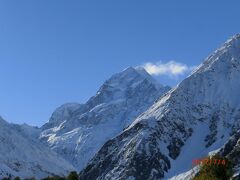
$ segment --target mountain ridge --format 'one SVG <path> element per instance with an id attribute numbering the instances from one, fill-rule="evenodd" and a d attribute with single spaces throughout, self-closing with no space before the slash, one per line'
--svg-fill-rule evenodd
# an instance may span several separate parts
<path id="1" fill-rule="evenodd" d="M 80 172 L 80 178 L 105 179 L 153 179 L 170 178 L 175 175 L 185 171 L 189 169 L 193 158 L 199 158 L 205 155 L 210 151 L 215 150 L 223 146 L 232 133 L 239 129 L 239 101 L 236 97 L 240 97 L 240 85 L 239 81 L 240 77 L 240 47 L 239 34 L 228 40 L 228 41 L 211 55 L 188 77 L 177 86 L 163 96 L 146 111 L 139 116 L 128 128 L 115 138 L 105 143 L 101 149 L 88 164 L 86 168 Z M 197 146 L 197 149 L 191 149 L 192 146 Z"/>
<path id="2" fill-rule="evenodd" d="M 190 75 L 174 88 L 165 87 L 152 78 L 142 67 L 129 67 L 111 76 L 85 104 L 75 103 L 67 103 L 57 108 L 53 113 L 49 121 L 40 128 L 36 128 L 26 125 L 9 124 L 0 117 L 0 145 L 5 148 L 0 148 L 0 178 L 7 175 L 25 177 L 29 174 L 38 178 L 50 175 L 64 175 L 71 170 L 80 170 L 80 179 L 168 179 L 176 177 L 189 178 L 189 170 L 192 166 L 192 160 L 203 157 L 214 151 L 234 161 L 237 176 L 239 176 L 239 159 L 234 157 L 239 153 L 240 107 L 240 100 L 236 97 L 240 97 L 240 33 L 231 38 L 204 60 Z M 37 153 L 37 158 L 33 155 Z M 9 131 L 10 135 L 6 136 Z"/>
<path id="3" fill-rule="evenodd" d="M 40 137 L 43 142 L 70 162 L 78 169 L 82 169 L 106 141 L 112 138 L 118 134 L 124 129 L 131 124 L 132 120 L 145 110 L 158 98 L 170 88 L 168 87 L 164 87 L 155 80 L 142 68 L 138 68 L 128 67 L 121 72 L 113 75 L 107 80 L 103 84 L 97 92 L 95 96 L 91 97 L 86 103 L 81 105 L 75 104 L 72 106 L 76 109 L 71 110 L 71 106 L 58 108 L 56 111 L 61 110 L 58 112 L 54 112 L 49 122 L 42 127 L 43 130 Z M 57 114 L 61 116 L 54 120 L 59 123 L 52 122 L 53 117 Z"/>

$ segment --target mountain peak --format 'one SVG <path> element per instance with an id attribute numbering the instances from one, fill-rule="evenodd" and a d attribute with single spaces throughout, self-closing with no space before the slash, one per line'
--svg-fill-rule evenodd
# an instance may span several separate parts
<path id="1" fill-rule="evenodd" d="M 124 73 L 131 73 L 136 71 L 136 69 L 131 66 L 130 66 L 126 68 L 121 72 Z"/>
<path id="2" fill-rule="evenodd" d="M 234 68 L 240 68 L 240 33 L 235 35 L 229 39 L 219 48 L 215 51 L 208 57 L 204 60 L 204 62 L 193 72 L 202 72 L 210 70 L 211 71 L 215 70 L 219 72 L 225 72 L 230 71 Z"/>
<path id="3" fill-rule="evenodd" d="M 7 123 L 0 115 L 0 123 L 2 124 L 6 124 Z"/>
<path id="4" fill-rule="evenodd" d="M 152 79 L 152 77 L 143 67 L 139 66 L 133 67 L 131 66 L 126 68 L 121 72 L 117 74 L 121 74 L 122 72 L 122 74 L 137 73 L 143 76 L 148 76 L 146 77 L 150 76 Z"/>
<path id="5" fill-rule="evenodd" d="M 231 39 L 233 39 L 240 40 L 240 33 L 238 33 L 234 35 Z"/>
<path id="6" fill-rule="evenodd" d="M 240 48 L 240 33 L 239 33 L 235 35 L 230 38 L 230 39 L 225 42 L 223 47 L 228 48 L 226 47 L 230 48 L 228 47 L 235 48 Z"/>
<path id="7" fill-rule="evenodd" d="M 114 75 L 108 80 L 104 83 L 109 83 L 112 85 L 127 85 L 127 86 L 131 84 L 135 84 L 140 81 L 146 80 L 153 84 L 157 88 L 163 87 L 160 83 L 155 80 L 144 68 L 140 67 L 128 67 L 121 72 Z"/>
<path id="8" fill-rule="evenodd" d="M 53 114 L 50 121 L 41 129 L 45 130 L 41 134 L 41 140 L 47 143 L 52 148 L 72 163 L 76 167 L 80 170 L 85 167 L 87 163 L 108 139 L 110 139 L 114 137 L 131 124 L 133 120 L 152 105 L 154 101 L 164 94 L 169 89 L 168 87 L 158 88 L 158 84 L 143 68 L 137 68 L 129 67 L 124 70 L 114 75 L 103 84 L 95 96 L 91 97 L 84 105 L 80 106 L 75 104 L 65 105 L 57 109 Z"/>
<path id="9" fill-rule="evenodd" d="M 139 69 L 135 68 L 130 66 L 130 67 L 125 68 L 124 70 L 120 72 L 113 75 L 112 77 L 116 76 L 120 77 L 129 76 L 133 76 L 137 74 L 141 75 L 140 74 L 140 73 Z"/>
<path id="10" fill-rule="evenodd" d="M 55 110 L 51 116 L 51 117 L 48 123 L 44 124 L 42 127 L 42 129 L 45 129 L 49 127 L 50 126 L 52 126 L 60 123 L 64 121 L 69 119 L 74 112 L 74 111 L 79 110 L 84 107 L 84 105 L 77 103 L 66 103 L 62 105 Z"/>
<path id="11" fill-rule="evenodd" d="M 103 84 L 99 90 L 96 95 L 96 97 L 98 96 L 101 100 L 102 98 L 101 102 L 105 102 L 114 100 L 119 99 L 125 98 L 126 94 L 141 86 L 142 87 L 154 88 L 156 90 L 162 91 L 166 91 L 165 87 L 159 83 L 150 75 L 142 68 L 136 67 L 138 68 L 128 67 L 122 71 L 113 75 Z"/>

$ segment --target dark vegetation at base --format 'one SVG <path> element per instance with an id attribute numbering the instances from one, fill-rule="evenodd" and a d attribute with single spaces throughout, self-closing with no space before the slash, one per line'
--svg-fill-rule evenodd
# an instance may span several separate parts
<path id="1" fill-rule="evenodd" d="M 41 180 L 78 180 L 79 178 L 77 172 L 73 171 L 74 172 L 70 172 L 70 173 L 67 177 L 53 176 L 44 178 Z M 22 179 L 18 177 L 13 178 L 7 177 L 2 179 L 3 180 L 35 180 L 34 176 L 33 178 L 28 178 Z"/>
<path id="2" fill-rule="evenodd" d="M 211 163 L 215 159 L 217 159 L 226 162 L 223 164 L 224 163 L 217 164 L 219 163 L 213 164 L 215 163 L 207 164 L 205 163 L 201 165 L 200 170 L 193 179 L 194 180 L 230 180 L 233 175 L 233 166 L 230 160 L 226 158 L 224 158 L 218 155 L 216 155 L 211 158 L 210 157 L 208 162 L 210 162 L 210 159 L 212 159 Z M 80 178 L 77 172 L 73 171 L 66 177 L 54 176 L 44 178 L 41 180 L 79 180 Z M 6 178 L 1 179 L 4 180 L 35 180 L 35 178 L 28 178 L 22 179 L 18 177 L 12 178 L 8 177 Z M 233 179 L 237 180 L 240 179 L 240 177 L 236 177 Z M 141 177 L 137 177 L 140 179 L 141 179 Z"/>
<path id="3" fill-rule="evenodd" d="M 232 164 L 227 158 L 223 158 L 219 156 L 215 156 L 211 158 L 212 159 L 218 159 L 225 160 L 226 163 L 224 164 L 206 164 L 200 165 L 200 170 L 193 179 L 194 180 L 230 180 L 233 175 L 233 168 Z M 208 159 L 210 160 L 210 158 Z"/>

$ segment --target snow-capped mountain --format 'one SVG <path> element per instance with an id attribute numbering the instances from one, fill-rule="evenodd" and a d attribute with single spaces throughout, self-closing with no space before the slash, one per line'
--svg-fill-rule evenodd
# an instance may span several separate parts
<path id="1" fill-rule="evenodd" d="M 40 129 L 36 128 L 26 125 L 19 126 L 21 125 L 10 124 L 5 121 L 0 117 L 0 180 L 4 177 L 14 177 L 18 176 L 22 178 L 27 178 L 34 177 L 38 179 L 52 175 L 67 175 L 70 171 L 75 170 L 75 168 L 54 152 L 50 149 L 46 147 L 37 140 L 38 135 L 39 137 Z"/>
<path id="2" fill-rule="evenodd" d="M 106 142 L 100 150 L 88 164 L 86 168 L 80 172 L 80 179 L 159 179 L 164 178 L 166 179 L 191 169 L 192 165 L 192 160 L 206 156 L 209 152 L 222 147 L 229 137 L 240 129 L 240 33 L 230 39 L 211 55 L 187 78 L 157 101 L 146 111 L 136 118 L 132 124 L 120 134 L 116 137 Z"/>
<path id="3" fill-rule="evenodd" d="M 41 140 L 63 157 L 70 162 L 79 170 L 81 170 L 102 146 L 105 142 L 119 134 L 123 129 L 128 127 L 136 117 L 149 108 L 153 103 L 156 100 L 167 91 L 171 88 L 160 85 L 157 81 L 155 81 L 143 68 L 134 68 L 130 67 L 121 72 L 114 75 L 102 85 L 98 92 L 84 104 L 71 103 L 63 105 L 54 112 L 48 123 L 41 128 L 42 132 L 40 136 Z"/>

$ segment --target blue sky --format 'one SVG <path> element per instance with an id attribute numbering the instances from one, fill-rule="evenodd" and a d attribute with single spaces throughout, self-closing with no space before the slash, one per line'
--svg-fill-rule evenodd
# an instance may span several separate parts
<path id="1" fill-rule="evenodd" d="M 185 68 L 183 76 L 168 76 L 163 74 L 171 74 L 171 69 L 163 73 L 155 73 L 158 80 L 164 84 L 174 85 L 187 75 L 189 69 L 198 64 L 229 37 L 240 32 L 239 13 L 240 2 L 236 0 L 231 1 L 225 0 L 204 0 L 198 1 L 186 0 L 182 1 L 176 0 L 163 1 L 157 0 L 148 1 L 134 0 L 121 0 L 117 1 L 107 0 L 66 1 L 60 0 L 43 0 L 35 1 L 31 0 L 15 1 L 1 0 L 0 5 L 0 81 L 1 85 L 0 98 L 0 115 L 8 121 L 16 123 L 26 123 L 39 126 L 46 122 L 55 108 L 66 102 L 84 102 L 95 93 L 102 83 L 113 74 L 129 66 L 150 65 L 154 67 L 169 68 L 171 64 Z"/>

